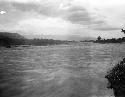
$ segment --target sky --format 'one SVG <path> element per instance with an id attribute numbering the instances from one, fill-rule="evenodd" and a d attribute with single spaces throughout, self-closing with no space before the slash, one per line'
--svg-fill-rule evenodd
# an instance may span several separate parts
<path id="1" fill-rule="evenodd" d="M 11 32 L 15 32 L 30 38 L 33 37 L 45 37 L 50 36 L 56 39 L 71 39 L 77 37 L 77 38 L 88 37 L 96 37 L 100 36 L 103 38 L 115 38 L 124 37 L 125 35 L 121 32 L 121 28 L 125 28 L 125 0 L 0 0 L 0 31 Z"/>

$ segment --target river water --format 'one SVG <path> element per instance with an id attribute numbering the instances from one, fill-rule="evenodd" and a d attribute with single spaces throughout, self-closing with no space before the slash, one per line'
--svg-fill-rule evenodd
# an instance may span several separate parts
<path id="1" fill-rule="evenodd" d="M 87 43 L 73 43 L 75 44 L 64 45 L 42 46 L 22 47 L 7 49 L 0 49 L 0 97 L 110 97 L 114 96 L 112 90 L 109 90 L 105 87 L 107 87 L 107 81 L 104 77 L 107 71 L 108 70 L 115 64 L 124 57 L 125 57 L 125 44 L 107 44 Z"/>

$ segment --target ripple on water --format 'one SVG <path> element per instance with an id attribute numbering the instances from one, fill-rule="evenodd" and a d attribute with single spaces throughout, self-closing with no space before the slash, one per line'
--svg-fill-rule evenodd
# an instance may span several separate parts
<path id="1" fill-rule="evenodd" d="M 112 91 L 107 90 L 106 85 L 107 85 L 107 81 L 105 80 L 104 76 L 108 68 L 109 68 L 116 62 L 123 57 L 125 57 L 125 44 L 95 44 L 91 43 L 89 44 L 85 44 L 61 45 L 41 47 L 23 48 L 16 50 L 17 49 L 14 50 L 10 49 L 1 51 L 0 58 L 0 78 L 3 80 L 0 80 L 0 90 L 1 88 L 3 94 L 1 95 L 4 97 L 114 97 L 108 95 L 112 95 Z"/>

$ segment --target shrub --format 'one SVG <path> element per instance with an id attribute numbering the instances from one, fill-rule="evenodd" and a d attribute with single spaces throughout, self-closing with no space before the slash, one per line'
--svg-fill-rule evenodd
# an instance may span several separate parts
<path id="1" fill-rule="evenodd" d="M 108 88 L 113 89 L 114 93 L 115 96 L 118 97 L 125 97 L 125 58 L 117 64 L 110 70 L 108 71 L 106 76 L 104 77 L 107 78 L 109 83 L 108 84 Z"/>

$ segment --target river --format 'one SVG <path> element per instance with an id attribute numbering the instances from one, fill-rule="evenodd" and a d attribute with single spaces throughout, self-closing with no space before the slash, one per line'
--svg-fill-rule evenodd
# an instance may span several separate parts
<path id="1" fill-rule="evenodd" d="M 107 87 L 107 80 L 105 79 L 105 75 L 107 71 L 108 70 L 115 64 L 124 57 L 125 57 L 125 44 L 109 44 L 87 43 L 73 43 L 75 44 L 64 45 L 42 46 L 21 47 L 6 49 L 0 49 L 0 97 L 113 97 L 113 93 L 112 90 L 108 90 Z"/>

